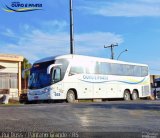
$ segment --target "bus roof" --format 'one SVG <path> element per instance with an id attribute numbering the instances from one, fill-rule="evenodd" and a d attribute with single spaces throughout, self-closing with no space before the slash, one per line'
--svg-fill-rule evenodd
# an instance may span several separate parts
<path id="1" fill-rule="evenodd" d="M 34 64 L 36 63 L 40 63 L 49 61 L 59 59 L 76 59 L 83 60 L 87 61 L 85 60 L 94 61 L 98 61 L 112 63 L 126 64 L 135 65 L 144 66 L 148 66 L 147 64 L 143 64 L 128 62 L 116 60 L 114 60 L 106 58 L 94 57 L 90 56 L 78 55 L 73 54 L 69 54 L 67 55 L 53 56 L 44 58 L 36 61 Z"/>

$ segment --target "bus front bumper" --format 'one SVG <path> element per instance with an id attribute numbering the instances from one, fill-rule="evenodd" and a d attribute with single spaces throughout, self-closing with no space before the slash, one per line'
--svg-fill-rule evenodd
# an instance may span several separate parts
<path id="1" fill-rule="evenodd" d="M 39 94 L 41 95 L 33 94 L 28 93 L 27 96 L 28 97 L 28 101 L 32 101 L 45 100 L 50 100 L 51 98 L 50 94 L 49 93 Z"/>

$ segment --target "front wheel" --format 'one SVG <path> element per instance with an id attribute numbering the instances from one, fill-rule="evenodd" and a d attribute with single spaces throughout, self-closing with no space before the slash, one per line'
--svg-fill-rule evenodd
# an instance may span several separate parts
<path id="1" fill-rule="evenodd" d="M 75 101 L 75 94 L 73 90 L 69 90 L 67 94 L 67 98 L 66 98 L 68 103 L 74 103 Z"/>
<path id="2" fill-rule="evenodd" d="M 125 90 L 124 95 L 124 100 L 128 101 L 131 100 L 130 96 L 130 92 L 127 90 Z"/>

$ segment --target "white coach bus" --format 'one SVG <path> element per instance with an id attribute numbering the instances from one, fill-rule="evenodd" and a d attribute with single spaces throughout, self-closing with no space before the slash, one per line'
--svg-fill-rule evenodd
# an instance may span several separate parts
<path id="1" fill-rule="evenodd" d="M 60 100 L 64 99 L 71 103 L 72 103 L 79 99 L 101 99 L 118 98 L 122 98 L 125 100 L 136 100 L 139 98 L 143 98 L 151 95 L 150 88 L 150 79 L 148 71 L 148 66 L 143 64 L 132 63 L 114 60 L 102 58 L 93 57 L 78 55 L 61 55 L 63 56 L 51 57 L 42 59 L 35 62 L 30 70 L 29 86 L 29 90 L 27 94 L 28 100 L 30 101 L 43 100 L 47 100 L 51 99 L 56 100 Z"/>

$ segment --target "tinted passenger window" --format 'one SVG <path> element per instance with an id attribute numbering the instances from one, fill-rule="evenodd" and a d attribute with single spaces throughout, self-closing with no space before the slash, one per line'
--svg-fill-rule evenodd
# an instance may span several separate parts
<path id="1" fill-rule="evenodd" d="M 111 66 L 111 72 L 110 70 L 111 74 L 112 75 L 122 75 L 123 69 L 121 65 L 119 64 L 110 64 Z"/>
<path id="2" fill-rule="evenodd" d="M 134 71 L 133 67 L 135 66 L 131 65 L 124 65 L 125 67 L 125 73 L 123 73 L 127 76 L 134 76 Z"/>
<path id="3" fill-rule="evenodd" d="M 70 70 L 69 76 L 70 75 L 80 74 L 84 73 L 84 68 L 81 66 L 72 66 Z"/>
<path id="4" fill-rule="evenodd" d="M 139 77 L 141 76 L 141 67 L 139 66 L 135 66 L 133 67 L 134 73 L 133 75 Z"/>
<path id="5" fill-rule="evenodd" d="M 96 66 L 96 70 L 98 74 L 108 75 L 110 72 L 110 64 L 102 62 L 97 62 Z"/>
<path id="6" fill-rule="evenodd" d="M 148 75 L 148 67 L 141 67 L 141 76 L 143 77 Z"/>
<path id="7" fill-rule="evenodd" d="M 96 64 L 97 63 L 90 61 L 85 63 L 85 67 L 86 73 L 91 74 L 97 74 L 98 72 L 97 71 Z"/>

